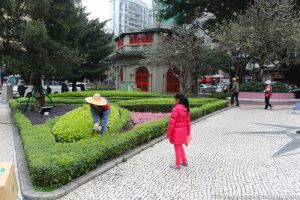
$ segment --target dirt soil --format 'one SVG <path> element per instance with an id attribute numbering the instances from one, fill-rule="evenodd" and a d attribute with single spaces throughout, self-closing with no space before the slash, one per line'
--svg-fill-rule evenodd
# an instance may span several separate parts
<path id="1" fill-rule="evenodd" d="M 69 105 L 57 105 L 50 111 L 48 116 L 45 115 L 41 115 L 38 111 L 32 111 L 24 112 L 24 106 L 19 106 L 18 108 L 22 113 L 23 114 L 30 120 L 33 125 L 45 123 L 45 121 L 52 117 L 64 115 L 66 113 L 78 107 L 79 106 Z"/>

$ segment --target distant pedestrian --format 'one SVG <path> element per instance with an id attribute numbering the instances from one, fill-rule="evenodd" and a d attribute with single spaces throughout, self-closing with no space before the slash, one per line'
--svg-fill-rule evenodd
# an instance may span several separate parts
<path id="1" fill-rule="evenodd" d="M 24 87 L 24 82 L 22 81 L 20 85 L 18 85 L 17 89 L 20 97 L 24 97 L 26 89 L 25 85 Z"/>
<path id="2" fill-rule="evenodd" d="M 270 99 L 272 95 L 272 89 L 271 82 L 272 84 L 271 80 L 267 80 L 265 83 L 267 84 L 265 90 L 264 89 L 265 97 L 265 108 L 263 109 L 268 109 L 269 106 L 271 110 L 273 107 L 270 103 Z"/>
<path id="3" fill-rule="evenodd" d="M 61 90 L 62 94 L 64 92 L 69 92 L 69 90 L 68 86 L 64 81 L 61 86 Z"/>
<path id="4" fill-rule="evenodd" d="M 188 143 L 190 139 L 190 117 L 189 102 L 187 98 L 182 94 L 176 94 L 174 97 L 175 101 L 175 105 L 172 111 L 168 126 L 167 133 L 167 138 L 169 139 L 170 143 L 174 145 L 176 161 L 175 165 L 171 165 L 171 168 L 177 169 L 181 169 L 181 165 L 186 166 L 188 166 L 188 162 L 185 153 L 184 149 L 182 145 L 184 144 L 188 145 Z"/>
<path id="5" fill-rule="evenodd" d="M 238 98 L 239 92 L 239 85 L 237 81 L 236 82 L 236 78 L 232 78 L 232 83 L 233 81 L 232 87 L 230 91 L 232 92 L 231 97 L 231 105 L 235 104 L 234 103 L 234 98 L 236 101 L 236 106 L 239 106 L 239 102 Z"/>
<path id="6" fill-rule="evenodd" d="M 47 94 L 51 94 L 52 90 L 50 86 L 48 84 L 46 89 L 47 93 Z"/>

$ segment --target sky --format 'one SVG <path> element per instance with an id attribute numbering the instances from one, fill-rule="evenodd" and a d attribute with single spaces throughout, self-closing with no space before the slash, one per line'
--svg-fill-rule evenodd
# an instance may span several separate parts
<path id="1" fill-rule="evenodd" d="M 89 18 L 90 19 L 94 19 L 99 18 L 101 22 L 102 21 L 109 19 L 110 19 L 110 5 L 109 0 L 82 0 L 82 3 L 85 8 L 86 6 L 86 12 L 90 13 Z M 150 7 L 152 0 L 143 0 L 144 2 L 148 4 L 149 8 Z"/>

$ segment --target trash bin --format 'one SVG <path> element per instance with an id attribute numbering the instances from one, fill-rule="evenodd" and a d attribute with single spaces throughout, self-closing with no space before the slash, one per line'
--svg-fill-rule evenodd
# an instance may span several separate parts
<path id="1" fill-rule="evenodd" d="M 4 84 L 2 87 L 2 100 L 6 101 L 10 101 L 8 100 L 13 99 L 13 86 L 9 84 Z"/>

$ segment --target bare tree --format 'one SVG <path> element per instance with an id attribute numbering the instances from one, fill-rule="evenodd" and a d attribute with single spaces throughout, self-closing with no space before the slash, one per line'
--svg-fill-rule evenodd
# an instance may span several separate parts
<path id="1" fill-rule="evenodd" d="M 275 65 L 293 62 L 298 60 L 296 53 L 299 46 L 298 38 L 299 32 L 299 15 L 295 10 L 295 5 L 293 0 L 255 0 L 253 4 L 246 10 L 244 14 L 238 14 L 235 20 L 224 22 L 220 25 L 218 25 L 214 32 L 214 38 L 219 42 L 220 46 L 231 52 L 236 57 L 243 57 L 251 60 L 259 64 L 259 71 L 258 78 L 262 79 L 263 72 L 265 67 L 272 64 Z"/>
<path id="2" fill-rule="evenodd" d="M 168 66 L 172 69 L 173 73 L 178 79 L 180 83 L 181 87 L 181 92 L 185 93 L 189 92 L 196 81 L 198 76 L 197 71 L 209 50 L 208 46 L 205 43 L 204 37 L 197 35 L 197 30 L 189 29 L 181 29 L 175 31 L 172 33 L 164 33 L 161 38 L 159 42 L 151 46 L 146 48 L 144 52 L 145 59 L 144 60 L 146 64 L 164 66 Z"/>

